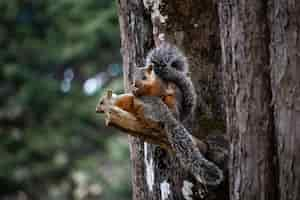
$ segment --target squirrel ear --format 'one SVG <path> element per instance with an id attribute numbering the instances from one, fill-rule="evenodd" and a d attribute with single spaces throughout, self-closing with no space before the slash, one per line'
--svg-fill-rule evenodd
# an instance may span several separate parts
<path id="1" fill-rule="evenodd" d="M 108 90 L 107 93 L 107 98 L 110 99 L 112 98 L 112 90 Z"/>
<path id="2" fill-rule="evenodd" d="M 151 64 L 147 66 L 147 72 L 150 73 L 151 73 L 153 69 L 153 65 Z"/>

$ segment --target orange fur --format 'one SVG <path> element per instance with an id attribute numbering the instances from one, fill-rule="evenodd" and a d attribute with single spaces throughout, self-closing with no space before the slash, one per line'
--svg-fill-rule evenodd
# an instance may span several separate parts
<path id="1" fill-rule="evenodd" d="M 116 106 L 122 109 L 123 110 L 124 110 L 131 113 L 135 113 L 134 110 L 135 112 L 134 103 L 134 96 L 129 94 L 123 94 L 125 95 L 120 95 L 118 99 L 117 98 L 114 104 Z"/>
<path id="2" fill-rule="evenodd" d="M 155 75 L 153 70 L 151 66 L 150 65 L 146 71 L 145 70 L 145 75 L 146 79 L 144 80 L 137 80 L 134 85 L 136 89 L 133 93 L 137 96 L 154 96 L 161 97 L 163 101 L 170 109 L 174 109 L 176 105 L 176 98 L 175 94 L 176 90 L 176 87 L 174 83 L 166 82 L 162 81 L 160 78 Z"/>
<path id="3" fill-rule="evenodd" d="M 133 92 L 134 95 L 130 94 L 119 95 L 117 99 L 115 101 L 114 105 L 120 108 L 137 116 L 141 111 L 141 106 L 135 102 L 135 96 L 154 96 L 161 97 L 162 101 L 171 109 L 175 109 L 176 103 L 176 95 L 175 97 L 176 86 L 175 84 L 170 82 L 166 83 L 157 77 L 155 75 L 152 69 L 153 68 L 147 68 L 149 69 L 145 70 L 145 75 L 146 79 L 142 80 L 136 80 L 135 83 L 135 89 Z"/>

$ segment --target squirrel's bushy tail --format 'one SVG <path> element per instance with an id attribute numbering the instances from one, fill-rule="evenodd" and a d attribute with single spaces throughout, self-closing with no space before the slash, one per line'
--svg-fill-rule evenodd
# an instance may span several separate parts
<path id="1" fill-rule="evenodd" d="M 183 166 L 194 175 L 197 180 L 198 181 L 205 185 L 212 186 L 217 186 L 223 181 L 224 177 L 222 170 L 218 166 L 212 162 L 206 159 L 203 155 L 195 145 L 191 136 L 182 124 L 178 122 L 175 118 L 168 114 L 169 118 L 166 123 L 164 123 L 165 127 L 164 127 L 171 145 L 175 152 L 176 156 L 180 161 Z"/>
<path id="2" fill-rule="evenodd" d="M 182 99 L 183 97 L 182 104 L 182 110 L 180 116 L 181 121 L 185 121 L 193 116 L 196 105 L 196 99 L 197 97 L 194 86 L 190 78 L 180 72 L 179 72 L 175 70 L 168 70 L 168 75 L 166 80 L 176 83 L 182 94 Z"/>
<path id="3" fill-rule="evenodd" d="M 171 146 L 175 153 L 175 155 L 179 160 L 182 166 L 187 170 L 200 182 L 205 185 L 212 186 L 217 186 L 222 182 L 224 178 L 223 171 L 214 163 L 206 159 L 197 147 L 191 135 L 181 122 L 180 122 L 174 117 L 172 112 L 168 108 L 161 100 L 160 98 L 151 96 L 143 97 L 140 99 L 145 103 L 144 108 L 144 115 L 147 120 L 151 120 L 155 122 L 159 122 L 164 129 Z"/>

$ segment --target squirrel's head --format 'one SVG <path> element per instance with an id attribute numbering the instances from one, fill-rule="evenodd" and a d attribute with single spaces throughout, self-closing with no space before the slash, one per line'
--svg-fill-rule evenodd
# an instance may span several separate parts
<path id="1" fill-rule="evenodd" d="M 112 90 L 108 90 L 106 95 L 100 98 L 96 107 L 96 113 L 104 113 L 106 108 L 108 107 L 106 105 L 110 102 L 114 102 L 116 97 L 116 96 L 117 95 L 113 94 Z"/>
<path id="2" fill-rule="evenodd" d="M 153 70 L 153 66 L 151 65 L 149 65 L 145 67 L 140 67 L 135 70 L 134 79 L 134 85 L 137 84 L 139 84 L 141 82 L 145 83 L 155 80 L 155 74 Z"/>
<path id="3" fill-rule="evenodd" d="M 162 84 L 161 80 L 155 73 L 152 65 L 147 65 L 147 66 L 139 68 L 136 69 L 134 77 L 135 78 L 133 84 L 132 93 L 133 91 L 134 95 L 141 96 L 145 95 L 150 96 L 160 96 L 163 92 L 164 94 L 164 84 Z"/>

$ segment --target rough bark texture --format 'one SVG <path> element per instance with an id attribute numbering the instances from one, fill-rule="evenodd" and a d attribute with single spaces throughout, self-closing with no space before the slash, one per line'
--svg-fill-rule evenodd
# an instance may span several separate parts
<path id="1" fill-rule="evenodd" d="M 213 132 L 220 132 L 224 129 L 225 109 L 226 113 L 226 128 L 231 141 L 229 170 L 230 184 L 230 196 L 232 200 L 268 199 L 295 200 L 300 198 L 300 97 L 300 70 L 299 65 L 300 39 L 300 5 L 294 0 L 270 0 L 266 1 L 252 0 L 239 1 L 235 0 L 218 0 L 218 16 L 213 1 L 179 0 L 170 1 L 162 0 L 146 0 L 142 1 L 134 0 L 119 0 L 119 8 L 124 64 L 125 85 L 127 92 L 132 81 L 132 72 L 135 67 L 143 65 L 143 59 L 147 51 L 162 40 L 166 40 L 179 46 L 189 59 L 192 77 L 198 96 L 198 109 L 192 124 L 193 135 L 202 138 Z M 197 183 L 180 166 L 177 160 L 157 146 L 148 144 L 136 139 L 131 139 L 131 146 L 134 199 L 181 199 L 200 198 Z M 221 196 L 207 198 L 227 199 L 226 193 Z M 222 86 L 224 90 L 225 106 L 223 108 Z M 222 52 L 222 68 L 220 64 L 220 52 Z M 217 196 L 221 193 L 215 192 Z"/>
<path id="2" fill-rule="evenodd" d="M 248 199 L 267 199 L 271 200 L 276 199 L 276 178 L 273 161 L 274 150 L 273 131 L 273 109 L 271 105 L 272 94 L 270 88 L 269 59 L 268 47 L 269 41 L 269 34 L 267 16 L 267 2 L 257 0 L 249 1 L 233 1 L 221 0 L 219 3 L 219 12 L 221 32 L 221 38 L 224 74 L 224 82 L 226 94 L 227 128 L 231 143 L 230 148 L 229 175 L 230 179 L 230 197 L 232 200 L 237 199 L 247 200 Z"/>
<path id="3" fill-rule="evenodd" d="M 299 16 L 300 10 L 300 6 L 299 1 L 291 0 L 273 0 L 270 4 L 270 29 L 271 33 L 270 54 L 271 75 L 272 85 L 274 112 L 275 135 L 276 135 L 279 169 L 278 173 L 279 179 L 279 199 L 284 200 L 296 200 L 300 199 L 300 113 L 300 20 Z"/>
<path id="4" fill-rule="evenodd" d="M 132 74 L 134 68 L 142 65 L 145 54 L 150 48 L 154 46 L 153 41 L 157 44 L 162 40 L 166 40 L 175 44 L 188 56 L 191 67 L 192 77 L 194 83 L 197 90 L 198 100 L 199 103 L 194 123 L 194 129 L 193 134 L 203 138 L 209 133 L 216 132 L 222 132 L 224 129 L 222 103 L 220 88 L 221 81 L 220 76 L 219 60 L 220 50 L 218 31 L 218 19 L 215 5 L 209 0 L 199 2 L 195 0 L 180 0 L 170 1 L 156 0 L 158 1 L 148 0 L 141 1 L 135 0 L 120 0 L 118 1 L 122 42 L 122 48 L 124 72 L 126 91 L 129 91 L 129 84 L 132 83 Z M 200 199 L 202 195 L 203 189 L 186 171 L 181 168 L 179 161 L 156 145 L 148 144 L 136 139 L 130 139 L 132 168 L 133 199 L 188 199 Z M 206 199 L 228 199 L 224 193 L 214 192 Z M 219 191 L 226 191 L 224 188 Z"/>
<path id="5" fill-rule="evenodd" d="M 130 86 L 133 81 L 133 71 L 135 67 L 143 65 L 143 59 L 146 55 L 147 51 L 153 46 L 152 33 L 152 29 L 151 22 L 149 16 L 145 15 L 145 11 L 143 6 L 141 2 L 137 0 L 118 0 L 119 19 L 121 34 L 121 43 L 122 49 L 121 51 L 123 58 L 124 84 L 126 92 L 130 91 Z M 144 160 L 144 141 L 134 137 L 130 137 L 130 146 L 132 166 L 132 174 L 133 196 L 133 200 L 144 199 L 148 199 L 149 195 L 148 188 L 146 182 L 146 172 Z"/>

